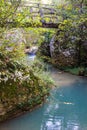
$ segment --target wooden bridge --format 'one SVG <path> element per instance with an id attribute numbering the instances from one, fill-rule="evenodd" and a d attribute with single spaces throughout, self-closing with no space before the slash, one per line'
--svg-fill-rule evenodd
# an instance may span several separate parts
<path id="1" fill-rule="evenodd" d="M 34 2 L 26 1 L 27 2 L 23 1 L 25 2 L 21 2 L 20 6 L 18 8 L 17 12 L 23 12 L 21 11 L 25 10 L 30 13 L 27 13 L 26 18 L 26 22 L 27 26 L 30 26 L 27 21 L 29 19 L 33 19 L 31 20 L 35 22 L 36 21 L 37 21 L 41 23 L 39 26 L 46 28 L 58 28 L 58 13 L 56 7 L 55 9 L 56 6 L 52 4 L 43 4 L 38 2 Z"/>

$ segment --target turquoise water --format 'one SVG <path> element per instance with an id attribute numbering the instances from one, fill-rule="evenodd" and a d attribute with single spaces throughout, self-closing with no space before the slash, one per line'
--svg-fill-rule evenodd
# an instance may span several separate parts
<path id="1" fill-rule="evenodd" d="M 52 90 L 49 99 L 47 99 L 47 101 L 42 107 L 37 109 L 32 112 L 28 112 L 25 114 L 21 116 L 5 122 L 0 124 L 0 130 L 87 130 L 87 78 L 84 78 L 75 76 L 65 73 L 60 72 L 54 69 L 52 70 L 51 71 L 51 75 L 54 79 L 57 87 Z"/>

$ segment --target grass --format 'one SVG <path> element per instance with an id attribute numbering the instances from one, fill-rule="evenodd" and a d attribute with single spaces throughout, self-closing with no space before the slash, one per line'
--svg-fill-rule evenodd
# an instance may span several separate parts
<path id="1" fill-rule="evenodd" d="M 79 73 L 79 69 L 81 68 L 77 67 L 79 68 L 68 68 L 64 70 L 67 71 L 73 74 L 78 75 Z"/>
<path id="2" fill-rule="evenodd" d="M 84 70 L 84 68 L 82 67 L 77 67 L 73 68 L 69 68 L 65 69 L 65 71 L 70 72 L 70 73 L 75 75 L 79 75 L 79 71 Z M 87 75 L 87 67 L 86 69 L 86 77 Z"/>

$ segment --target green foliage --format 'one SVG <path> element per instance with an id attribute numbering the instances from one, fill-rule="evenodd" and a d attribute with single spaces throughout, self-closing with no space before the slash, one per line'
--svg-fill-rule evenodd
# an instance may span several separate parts
<path id="1" fill-rule="evenodd" d="M 57 35 L 56 40 L 58 40 L 59 43 L 62 44 L 62 49 L 63 49 L 67 48 L 66 49 L 70 47 L 74 49 L 76 51 L 77 55 L 78 62 L 80 65 L 80 62 L 86 62 L 86 49 L 87 45 L 85 45 L 85 44 L 87 40 L 87 36 L 86 38 L 87 34 L 87 18 L 84 18 L 82 17 L 80 18 L 76 21 L 70 20 L 72 19 L 66 20 L 64 20 L 59 26 Z"/>
<path id="2" fill-rule="evenodd" d="M 9 29 L 11 30 L 6 30 L 5 28 L 1 28 L 0 31 L 0 32 L 4 31 L 2 32 L 4 33 L 0 33 L 1 37 L 0 38 L 0 52 L 1 52 L 5 55 L 6 55 L 11 59 L 17 60 L 15 59 L 19 60 L 23 57 L 25 56 L 24 51 L 24 43 L 22 33 L 21 31 L 22 30 L 18 29 L 17 30 L 16 32 L 16 29 L 11 29 L 13 30 Z M 19 32 L 17 33 L 21 33 L 21 34 L 16 35 L 18 34 L 15 33 Z M 19 39 L 18 35 L 19 36 L 21 37 Z"/>
<path id="3" fill-rule="evenodd" d="M 65 68 L 65 71 L 70 72 L 72 74 L 76 75 L 85 76 L 83 75 L 87 76 L 87 68 L 79 67 L 75 67 L 77 68 Z M 82 71 L 82 75 L 81 73 Z"/>
<path id="4" fill-rule="evenodd" d="M 0 34 L 0 103 L 3 107 L 4 110 L 5 108 L 5 113 L 6 113 L 13 110 L 15 108 L 23 110 L 30 109 L 36 105 L 40 104 L 44 101 L 44 97 L 49 93 L 50 87 L 50 86 L 52 83 L 51 79 L 49 79 L 45 72 L 43 74 L 43 70 L 42 67 L 37 70 L 37 69 L 39 65 L 36 66 L 36 63 L 31 66 L 20 61 L 20 58 L 24 56 L 24 46 L 20 45 L 23 46 L 19 48 L 15 43 L 11 43 L 11 39 L 4 39 L 4 35 L 2 35 L 6 33 L 3 32 L 3 34 Z M 1 33 L 3 31 L 1 30 L 0 30 Z M 2 119 L 1 117 L 0 120 Z M 8 50 L 7 48 L 8 46 Z"/>
<path id="5" fill-rule="evenodd" d="M 55 30 L 53 29 L 50 29 L 46 30 L 42 33 L 44 37 L 44 39 L 41 43 L 41 45 L 40 45 L 37 53 L 38 57 L 44 60 L 45 61 L 49 61 L 50 63 L 50 46 L 49 46 L 51 39 L 55 33 Z"/>
<path id="6" fill-rule="evenodd" d="M 41 78 L 41 76 L 38 75 L 38 74 L 41 74 L 39 73 L 40 72 L 38 68 L 38 74 L 37 74 L 37 71 L 35 71 L 36 69 L 32 69 L 32 67 L 31 68 L 27 66 L 25 66 L 26 65 L 20 64 L 20 62 L 17 61 L 13 61 L 13 60 L 6 60 L 9 59 L 8 55 L 7 57 L 4 54 L 0 53 L 0 58 L 1 59 L 0 62 L 1 64 L 0 64 L 0 71 L 1 73 L 0 73 L 0 82 L 1 84 L 3 83 L 3 85 L 0 85 L 1 87 L 0 88 L 2 90 L 4 86 L 4 93 L 8 93 L 9 94 L 7 91 L 5 91 L 6 88 L 9 89 L 9 91 L 13 91 L 12 94 L 15 95 L 15 92 L 13 90 L 15 86 L 16 88 L 18 88 L 18 89 L 22 89 L 21 91 L 23 91 L 23 89 L 30 89 L 29 92 L 32 89 L 33 90 L 33 89 L 38 89 L 38 87 L 40 87 L 40 84 L 42 88 L 39 88 L 40 89 L 43 91 L 42 88 L 44 88 L 45 89 L 44 87 L 46 86 L 46 85 L 49 86 L 47 85 L 47 82 L 44 83 L 43 81 L 45 80 L 43 78 Z M 23 92 L 25 96 L 27 91 L 26 90 Z M 6 98 L 6 97 L 3 97 L 3 100 L 4 100 L 4 98 Z M 14 90 L 17 92 L 17 89 Z M 9 95 L 9 98 L 11 98 L 10 95 Z M 41 83 L 39 84 L 39 80 Z M 18 91 L 18 93 L 20 93 L 20 91 Z M 30 94 L 33 94 L 31 93 L 30 92 L 28 94 L 30 93 Z M 5 86 L 8 86 L 5 88 Z M 18 96 L 16 92 L 16 95 Z M 12 88 L 12 90 L 10 90 Z M 32 93 L 33 91 L 31 91 Z M 4 67 L 3 64 L 4 64 Z M 2 98 L 2 95 L 1 98 Z M 10 87 L 10 89 L 9 88 Z M 20 88 L 20 87 L 22 87 Z"/>
<path id="7" fill-rule="evenodd" d="M 51 85 L 55 84 L 54 83 L 54 82 L 47 71 L 48 71 L 48 66 L 45 62 L 44 63 L 42 59 L 38 60 L 37 58 L 33 63 L 31 67 L 32 67 L 35 73 L 35 75 L 36 75 L 41 78 L 47 83 Z"/>
<path id="8" fill-rule="evenodd" d="M 20 62 L 20 58 L 24 56 L 24 46 L 22 43 L 20 47 L 19 47 L 10 39 L 4 37 L 6 30 L 6 28 L 0 28 L 0 105 L 1 103 L 6 110 L 7 108 L 6 112 L 11 110 L 16 107 L 25 110 L 27 106 L 28 107 L 31 108 L 37 104 L 40 104 L 44 98 L 44 96 L 48 94 L 49 92 L 50 87 L 53 83 L 52 79 L 50 79 L 48 75 L 44 72 L 47 68 L 44 67 L 43 63 L 36 61 L 31 66 L 31 67 L 24 63 Z M 56 47 L 54 54 L 55 53 L 54 61 L 56 61 L 56 64 L 59 63 L 60 66 L 66 67 L 68 66 L 65 62 L 65 57 L 63 57 L 63 53 L 59 55 L 59 48 L 62 52 L 66 49 L 73 49 L 75 53 L 74 52 L 73 58 L 77 59 L 75 60 L 76 66 L 83 66 L 85 69 L 87 66 L 87 54 L 86 56 L 87 48 L 87 17 L 86 19 L 87 12 L 86 1 L 83 2 L 85 3 L 81 3 L 83 1 L 76 1 L 76 4 L 73 0 L 73 3 L 68 2 L 60 5 L 61 6 L 57 6 L 58 13 L 60 14 L 60 18 L 59 21 L 61 21 L 56 34 L 55 42 L 54 46 Z M 17 10 L 19 5 L 20 1 L 18 3 L 13 0 L 9 0 L 11 1 L 9 2 L 2 0 L 0 2 L 0 27 L 8 27 L 8 23 L 12 21 L 14 23 L 9 26 L 12 27 L 26 27 L 31 26 L 36 27 L 41 26 L 40 17 L 40 16 L 34 21 L 28 9 Z M 44 29 L 38 28 L 40 29 L 34 28 L 35 29 L 29 28 L 25 28 L 26 31 L 31 35 L 27 36 L 27 44 L 31 45 L 34 43 L 38 43 L 39 47 L 40 45 L 39 52 L 39 57 L 41 57 L 46 60 L 50 59 L 50 57 L 49 44 L 52 37 L 55 33 L 55 30 Z M 68 60 L 68 64 L 70 63 L 71 57 Z M 81 2 L 80 3 L 79 7 L 77 3 Z M 49 19 L 46 19 L 47 22 L 49 22 Z M 59 61 L 63 60 L 60 64 Z M 64 63 L 65 66 L 61 65 Z"/>
<path id="9" fill-rule="evenodd" d="M 29 109 L 38 104 L 41 104 L 43 99 L 45 98 L 43 97 L 49 93 L 50 86 L 52 83 L 52 81 L 47 78 L 46 80 L 46 72 L 45 74 L 39 69 L 37 70 L 36 68 L 38 67 L 33 67 L 33 68 L 23 64 L 10 58 L 6 55 L 1 52 L 0 55 L 0 102 L 6 110 L 6 112 L 11 110 L 16 107 L 18 107 L 24 110 L 26 110 L 26 106 Z"/>
<path id="10" fill-rule="evenodd" d="M 26 33 L 25 34 L 26 42 L 27 40 L 26 46 L 38 45 L 38 46 L 42 44 L 40 43 L 42 43 L 44 39 L 43 32 L 47 31 L 45 30 L 47 29 L 37 28 L 24 28 L 24 29 Z"/>
<path id="11" fill-rule="evenodd" d="M 29 9 L 20 7 L 19 6 L 21 2 L 21 0 L 13 0 L 7 1 L 1 0 L 0 3 L 0 27 L 5 27 L 3 26 L 8 27 L 25 27 L 34 26 L 32 27 L 40 26 L 42 25 L 40 21 L 40 16 L 37 16 L 39 17 L 35 20 L 33 20 L 33 17 L 30 13 Z"/>
<path id="12" fill-rule="evenodd" d="M 64 67 L 62 68 L 73 66 L 71 67 L 78 66 L 82 66 L 86 67 L 87 65 L 87 58 L 86 54 L 87 48 L 87 20 L 86 15 L 87 17 L 87 11 L 86 2 L 84 1 L 74 1 L 72 2 L 68 0 L 68 2 L 66 2 L 59 4 L 56 8 L 58 12 L 58 15 L 60 15 L 59 19 L 60 23 L 61 24 L 59 24 L 54 43 L 54 51 L 52 63 L 57 65 L 56 66 Z M 45 44 L 43 43 L 40 49 L 41 49 L 41 51 L 40 53 L 42 57 L 46 57 L 49 56 L 49 45 L 50 41 L 49 39 L 48 44 Z M 68 56 L 66 56 L 64 55 L 68 52 L 70 52 Z M 49 37 L 47 34 L 47 38 Z M 47 39 L 44 40 L 47 41 Z M 50 56 L 49 59 L 51 59 Z M 47 59 L 48 61 L 48 58 Z"/>
<path id="13" fill-rule="evenodd" d="M 0 27 L 5 26 L 9 26 L 6 24 L 10 21 L 12 21 L 14 16 L 15 16 L 15 12 L 16 12 L 19 5 L 21 1 L 22 0 L 16 0 L 18 1 L 14 0 L 9 1 L 1 0 L 0 3 Z"/>
<path id="14" fill-rule="evenodd" d="M 27 43 L 26 41 L 26 46 L 30 46 L 28 47 L 35 45 L 39 47 L 43 45 L 41 44 L 44 44 L 48 42 L 50 42 L 50 40 L 52 36 L 55 32 L 55 29 L 51 29 L 39 28 L 24 28 L 24 29 L 26 33 L 25 32 L 25 36 Z M 44 49 L 43 47 L 42 49 Z"/>

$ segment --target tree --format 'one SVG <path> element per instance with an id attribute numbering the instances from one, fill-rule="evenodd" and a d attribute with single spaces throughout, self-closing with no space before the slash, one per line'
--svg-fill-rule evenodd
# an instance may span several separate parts
<path id="1" fill-rule="evenodd" d="M 21 1 L 22 0 L 8 0 L 10 1 L 5 0 L 1 0 L 0 3 L 0 25 L 1 27 L 6 25 L 7 23 L 8 22 L 12 20 L 12 19 L 15 14 L 15 12 L 16 12 L 19 5 Z"/>

